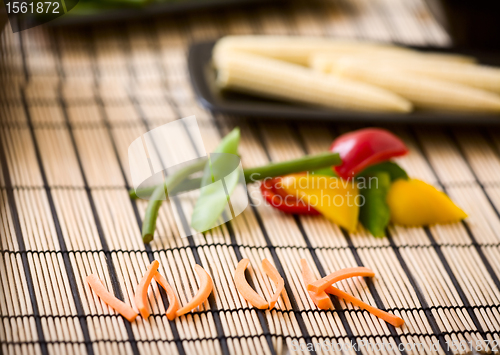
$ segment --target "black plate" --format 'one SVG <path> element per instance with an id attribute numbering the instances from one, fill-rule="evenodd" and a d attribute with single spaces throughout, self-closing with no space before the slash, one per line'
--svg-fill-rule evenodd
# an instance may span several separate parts
<path id="1" fill-rule="evenodd" d="M 215 87 L 215 71 L 211 63 L 211 53 L 215 42 L 194 43 L 190 48 L 188 56 L 188 67 L 193 87 L 198 99 L 202 106 L 215 113 L 220 113 L 250 117 L 258 119 L 271 119 L 322 120 L 340 122 L 389 123 L 434 124 L 463 124 L 486 125 L 500 125 L 500 114 L 453 113 L 422 111 L 416 111 L 409 114 L 391 113 L 363 113 L 351 111 L 331 110 L 302 106 L 236 93 L 222 92 Z M 490 53 L 465 50 L 451 50 L 439 48 L 419 47 L 410 47 L 418 50 L 471 55 L 475 57 L 482 63 L 492 65 L 500 65 L 500 53 Z"/>

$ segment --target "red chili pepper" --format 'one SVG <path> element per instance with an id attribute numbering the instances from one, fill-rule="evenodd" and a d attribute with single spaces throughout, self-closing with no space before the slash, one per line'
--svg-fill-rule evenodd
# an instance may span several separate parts
<path id="1" fill-rule="evenodd" d="M 296 214 L 319 215 L 320 213 L 302 201 L 296 198 L 295 196 L 287 194 L 284 189 L 277 187 L 277 185 L 281 178 L 276 178 L 272 179 L 266 179 L 261 182 L 260 188 L 263 196 L 269 204 L 285 213 Z"/>
<path id="2" fill-rule="evenodd" d="M 330 147 L 330 151 L 338 153 L 342 160 L 342 164 L 334 167 L 334 169 L 339 176 L 345 179 L 354 177 L 358 173 L 369 166 L 388 160 L 394 157 L 401 156 L 407 154 L 408 149 L 402 140 L 387 130 L 375 128 L 368 128 L 355 131 L 342 135 L 335 140 Z"/>

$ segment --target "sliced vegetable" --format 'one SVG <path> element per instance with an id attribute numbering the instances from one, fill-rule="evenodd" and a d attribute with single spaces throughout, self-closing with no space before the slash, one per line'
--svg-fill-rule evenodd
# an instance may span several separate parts
<path id="1" fill-rule="evenodd" d="M 213 283 L 212 279 L 208 273 L 199 265 L 195 265 L 194 268 L 199 278 L 200 286 L 197 293 L 191 300 L 188 304 L 183 307 L 176 312 L 177 317 L 181 316 L 189 312 L 202 304 L 206 301 L 213 289 Z"/>
<path id="2" fill-rule="evenodd" d="M 326 292 L 322 291 L 317 293 L 310 291 L 308 291 L 309 295 L 318 308 L 325 310 L 333 308 L 333 304 L 330 298 Z M 304 283 L 306 286 L 316 281 L 316 277 L 314 275 L 312 271 L 309 267 L 307 262 L 305 259 L 301 259 L 302 275 Z"/>
<path id="3" fill-rule="evenodd" d="M 191 217 L 191 226 L 197 231 L 202 232 L 210 229 L 217 225 L 216 222 L 219 217 L 227 206 L 228 196 L 231 196 L 239 181 L 238 170 L 239 160 L 234 153 L 237 146 L 235 140 L 239 140 L 239 130 L 234 134 L 230 134 L 224 138 L 225 142 L 229 137 L 233 144 L 221 144 L 210 157 L 210 165 L 206 167 L 202 182 L 201 193 L 197 201 Z M 308 156 L 295 161 L 271 164 L 261 169 L 259 176 L 280 173 L 291 168 L 296 170 L 299 165 L 307 164 L 302 168 L 307 169 L 309 164 L 316 163 L 316 160 L 329 160 L 330 162 L 339 163 L 338 157 L 328 155 L 324 155 L 312 160 Z M 215 184 L 211 183 L 218 181 L 222 182 Z M 228 152 L 224 152 L 225 148 Z"/>
<path id="4" fill-rule="evenodd" d="M 375 86 L 355 81 L 317 73 L 308 68 L 267 57 L 248 53 L 229 50 L 225 50 L 213 55 L 213 61 L 217 69 L 216 83 L 219 88 L 224 90 L 228 89 L 291 102 L 295 104 L 299 103 L 337 109 L 377 112 L 409 112 L 413 109 L 410 102 L 391 92 Z"/>
<path id="5" fill-rule="evenodd" d="M 222 139 L 218 146 L 215 149 L 213 158 L 211 155 L 209 163 L 205 165 L 204 171 L 201 183 L 201 186 L 206 186 L 217 180 L 217 177 L 225 176 L 226 165 L 221 163 L 227 156 L 225 154 L 230 154 L 237 156 L 238 154 L 238 148 L 240 140 L 240 131 L 238 127 L 236 127 Z M 218 154 L 219 153 L 226 153 L 224 154 Z"/>
<path id="6" fill-rule="evenodd" d="M 386 200 L 388 192 L 390 188 L 391 182 L 389 174 L 384 172 L 379 172 L 371 176 L 375 179 L 369 181 L 365 188 L 359 190 L 361 195 L 364 197 L 364 202 L 360 208 L 359 219 L 363 226 L 375 237 L 384 237 L 386 228 L 390 220 L 390 211 Z"/>
<path id="7" fill-rule="evenodd" d="M 242 259 L 238 264 L 235 272 L 234 277 L 236 288 L 242 297 L 247 301 L 253 306 L 259 309 L 265 309 L 269 307 L 269 305 L 266 300 L 251 288 L 246 279 L 245 275 L 245 271 L 249 263 L 249 259 Z"/>
<path id="8" fill-rule="evenodd" d="M 384 161 L 386 162 L 379 163 L 371 166 L 365 169 L 358 174 L 357 177 L 369 177 L 381 172 L 389 174 L 391 182 L 396 180 L 401 179 L 408 180 L 408 176 L 405 170 L 396 163 L 391 161 Z"/>
<path id="9" fill-rule="evenodd" d="M 107 291 L 104 285 L 97 275 L 92 274 L 88 276 L 87 275 L 86 280 L 89 285 L 96 294 L 100 298 L 109 306 L 128 320 L 128 321 L 133 322 L 138 314 L 134 309 Z"/>
<path id="10" fill-rule="evenodd" d="M 275 267 L 265 258 L 262 262 L 262 266 L 264 271 L 268 276 L 275 284 L 275 291 L 271 298 L 269 302 L 269 310 L 273 309 L 280 295 L 284 289 L 284 280 L 279 273 Z"/>
<path id="11" fill-rule="evenodd" d="M 378 54 L 376 56 L 372 55 L 368 60 L 360 55 L 339 55 L 320 58 L 314 60 L 317 64 L 318 69 L 322 69 L 326 72 L 330 72 L 336 65 L 340 61 L 352 60 L 369 62 L 370 68 L 382 64 L 389 67 L 416 75 L 439 79 L 445 81 L 452 82 L 493 92 L 500 93 L 500 69 L 496 67 L 475 64 L 465 61 L 449 61 L 448 58 L 424 55 L 419 58 L 407 58 L 403 60 L 401 56 L 390 58 L 386 56 L 382 57 Z"/>
<path id="12" fill-rule="evenodd" d="M 228 194 L 231 195 L 237 185 L 239 180 L 237 168 L 239 164 L 239 158 L 237 157 L 240 138 L 240 128 L 236 128 L 224 137 L 211 155 L 208 164 L 206 164 L 201 184 L 200 195 L 195 205 L 191 218 L 191 227 L 199 232 L 203 232 L 214 227 L 218 218 L 222 214 L 228 203 Z M 216 181 L 220 181 L 220 183 L 214 184 Z M 231 174 L 234 169 L 235 173 Z"/>
<path id="13" fill-rule="evenodd" d="M 332 221 L 350 232 L 355 232 L 358 223 L 359 203 L 357 199 L 358 191 L 356 184 L 351 181 L 335 178 L 329 176 L 311 175 L 290 175 L 283 178 L 282 183 L 283 189 L 289 194 L 293 196 L 297 196 L 304 199 L 306 203 Z"/>
<path id="14" fill-rule="evenodd" d="M 297 159 L 289 161 L 269 164 L 264 166 L 249 168 L 244 170 L 245 180 L 247 183 L 278 176 L 329 167 L 339 164 L 341 161 L 338 154 L 329 152 L 307 156 Z M 197 202 L 198 206 L 197 212 L 192 216 L 191 220 L 196 230 L 203 231 L 209 226 L 213 225 L 212 221 L 217 219 L 220 214 L 216 215 L 215 210 L 219 210 L 223 200 L 220 196 L 213 200 L 214 195 L 222 195 L 226 198 L 225 194 L 217 194 L 217 190 L 209 185 L 204 187 L 207 191 L 203 192 L 203 198 L 201 202 Z M 147 244 L 153 240 L 158 213 L 162 203 L 165 198 L 165 184 L 155 187 L 147 207 L 143 223 L 142 232 L 143 242 Z M 193 188 L 193 184 L 200 178 L 186 179 L 189 175 L 203 169 L 205 164 L 202 160 L 201 163 L 197 162 L 180 170 L 171 176 L 167 178 L 172 191 L 181 192 L 183 188 L 188 190 Z M 227 149 L 234 151 L 235 136 L 238 131 L 232 131 L 233 138 L 225 143 Z M 229 182 L 225 186 L 233 186 L 237 174 L 233 174 Z M 131 198 L 136 198 L 137 196 L 133 190 L 129 191 Z M 142 192 L 149 194 L 150 188 Z M 214 208 L 208 204 L 214 204 Z"/>
<path id="15" fill-rule="evenodd" d="M 336 139 L 330 147 L 330 151 L 339 153 L 343 163 L 334 168 L 337 174 L 341 177 L 345 179 L 353 177 L 364 169 L 370 166 L 390 159 L 394 157 L 401 156 L 407 154 L 408 150 L 403 141 L 387 130 L 376 128 L 368 128 L 347 133 L 342 135 Z"/>
<path id="16" fill-rule="evenodd" d="M 342 162 L 339 155 L 329 152 L 325 152 L 314 155 L 307 155 L 297 159 L 286 161 L 273 163 L 263 166 L 252 168 L 248 168 L 244 169 L 245 181 L 249 183 L 264 179 L 271 178 L 309 171 L 313 171 L 317 169 L 328 168 L 341 164 Z"/>
<path id="17" fill-rule="evenodd" d="M 310 171 L 311 174 L 326 176 L 337 177 L 339 176 L 333 171 L 331 167 L 325 167 L 327 168 L 323 168 Z"/>
<path id="18" fill-rule="evenodd" d="M 407 226 L 420 226 L 437 224 L 458 222 L 467 217 L 467 215 L 464 211 L 454 204 L 452 200 L 444 193 L 438 190 L 434 187 L 422 181 L 414 179 L 408 180 L 398 180 L 393 183 L 390 188 L 387 197 L 387 201 L 391 215 L 391 219 L 393 223 Z"/>
<path id="19" fill-rule="evenodd" d="M 360 60 L 344 58 L 339 60 L 334 72 L 338 76 L 348 79 L 355 80 L 383 88 L 397 94 L 413 103 L 417 108 L 428 109 L 476 112 L 500 112 L 500 96 L 491 92 L 452 81 L 405 70 L 393 64 L 364 59 Z M 479 80 L 471 75 L 468 77 L 478 84 L 485 83 L 487 87 L 500 91 L 500 69 L 491 70 L 489 71 L 485 70 L 484 79 Z M 471 73 L 478 74 L 484 72 L 475 70 L 476 66 L 472 65 L 457 65 L 454 77 L 463 77 L 460 73 Z M 421 63 L 413 63 L 412 68 L 428 68 L 437 67 L 448 73 L 453 66 L 448 63 L 428 66 Z M 433 70 L 438 73 L 442 70 Z M 495 75 L 496 79 L 489 78 Z"/>
<path id="20" fill-rule="evenodd" d="M 477 59 L 467 56 L 452 54 L 454 55 L 431 52 L 422 53 L 411 51 L 401 52 L 373 51 L 368 56 L 364 53 L 328 52 L 317 52 L 310 56 L 309 61 L 309 66 L 314 70 L 325 73 L 331 73 L 338 62 L 346 59 L 353 60 L 363 60 L 367 62 L 367 66 L 373 62 L 382 62 L 387 65 L 399 68 L 430 67 L 438 68 L 443 66 L 459 64 L 471 66 Z"/>
<path id="21" fill-rule="evenodd" d="M 190 165 L 185 167 L 166 177 L 163 185 L 156 186 L 149 198 L 149 202 L 147 206 L 142 228 L 142 234 L 143 242 L 147 244 L 153 240 L 156 227 L 156 222 L 159 210 L 163 201 L 168 193 L 166 186 L 167 186 L 172 190 L 179 185 L 183 183 L 188 176 L 203 169 L 205 163 L 202 159 Z M 144 193 L 148 196 L 150 188 L 142 191 Z M 140 191 L 138 191 L 139 196 L 143 196 Z"/>
<path id="22" fill-rule="evenodd" d="M 150 200 L 147 207 L 142 228 L 142 235 L 144 243 L 149 243 L 153 240 L 156 227 L 156 222 L 159 210 L 163 201 L 168 193 L 172 193 L 178 185 L 185 183 L 188 176 L 205 168 L 201 186 L 207 186 L 206 180 L 212 180 L 210 165 L 201 159 L 196 162 L 177 171 L 172 175 L 167 177 L 164 184 L 156 187 L 144 189 L 136 192 L 134 191 L 128 192 L 132 198 L 137 196 L 144 197 L 149 197 Z M 240 134 L 239 128 L 236 128 L 225 136 L 215 150 L 216 153 L 228 153 L 236 155 L 239 142 Z M 199 212 L 195 209 L 195 222 L 200 223 L 198 216 Z M 218 202 L 216 207 L 220 206 L 221 202 L 213 199 L 208 199 L 213 202 Z M 204 218 L 211 217 L 216 212 L 212 212 L 210 216 Z M 208 211 L 216 211 L 212 208 L 209 208 Z M 214 218 L 217 218 L 222 211 Z M 190 187 L 189 183 L 185 185 Z M 200 204 L 203 204 L 203 198 Z M 210 224 L 209 220 L 206 224 Z M 216 208 L 217 211 L 221 208 Z M 207 195 L 208 189 L 205 193 Z M 167 191 L 167 185 L 169 190 Z"/>
<path id="23" fill-rule="evenodd" d="M 327 290 L 326 288 L 337 282 L 348 278 L 355 277 L 372 277 L 376 274 L 371 270 L 365 267 L 355 267 L 353 268 L 347 268 L 339 270 L 328 275 L 323 278 L 312 283 L 307 285 L 307 289 L 316 293 Z"/>
<path id="24" fill-rule="evenodd" d="M 325 289 L 325 292 L 334 295 L 347 301 L 352 303 L 360 308 L 365 310 L 378 317 L 390 324 L 396 327 L 398 327 L 404 324 L 404 320 L 397 316 L 388 313 L 375 307 L 369 305 L 349 294 L 333 286 L 330 286 Z"/>
<path id="25" fill-rule="evenodd" d="M 444 64 L 440 66 L 418 66 L 408 67 L 407 70 L 418 75 L 423 75 L 437 78 L 448 81 L 455 82 L 485 90 L 497 93 L 500 93 L 500 70 L 498 67 L 494 67 L 482 65 L 446 65 Z"/>
<path id="26" fill-rule="evenodd" d="M 308 205 L 302 200 L 297 198 L 293 195 L 289 194 L 281 188 L 277 186 L 280 180 L 278 177 L 274 179 L 267 179 L 261 182 L 260 188 L 263 196 L 269 204 L 283 212 L 293 214 L 319 215 L 320 213 Z"/>
<path id="27" fill-rule="evenodd" d="M 252 53 L 307 66 L 310 55 L 319 51 L 319 52 L 351 54 L 352 53 L 362 53 L 369 54 L 380 51 L 384 52 L 393 53 L 405 52 L 412 53 L 419 53 L 408 49 L 388 44 L 382 43 L 357 41 L 349 40 L 302 36 L 279 36 L 258 35 L 226 36 L 218 41 L 214 50 L 215 55 L 228 50 Z"/>
<path id="28" fill-rule="evenodd" d="M 162 199 L 165 195 L 165 189 L 163 185 L 159 185 L 154 189 L 147 206 L 143 223 L 142 228 L 142 238 L 144 243 L 147 244 L 153 240 L 154 236 L 154 232 L 156 228 L 156 223 L 160 207 L 163 201 Z"/>
<path id="29" fill-rule="evenodd" d="M 148 288 L 159 266 L 159 262 L 155 259 L 148 267 L 146 272 L 143 276 L 138 286 L 136 291 L 134 300 L 137 308 L 144 319 L 148 318 L 150 314 L 147 304 L 148 304 L 147 298 L 147 294 Z"/>
<path id="30" fill-rule="evenodd" d="M 166 292 L 168 297 L 169 305 L 168 310 L 167 308 L 166 314 L 167 318 L 172 321 L 176 317 L 176 313 L 179 308 L 179 301 L 174 291 L 165 278 L 157 271 L 154 275 L 155 280 Z"/>
<path id="31" fill-rule="evenodd" d="M 176 186 L 168 191 L 168 195 L 176 195 L 182 192 L 194 190 L 199 188 L 201 184 L 201 176 L 196 178 L 187 178 L 180 183 Z M 150 198 L 157 186 L 153 186 L 142 189 L 137 189 L 139 190 L 131 189 L 129 191 L 129 195 L 131 199 L 136 199 L 140 198 L 138 195 L 142 196 L 144 198 Z M 202 167 L 197 170 L 201 170 L 204 168 Z M 196 163 L 198 167 L 199 162 Z"/>
<path id="32" fill-rule="evenodd" d="M 308 171 L 315 172 L 316 174 L 323 175 L 337 176 L 331 169 L 332 166 L 340 164 L 341 160 L 338 154 L 329 152 L 326 152 L 313 155 L 309 155 L 296 159 L 282 162 L 272 163 L 262 166 L 248 168 L 244 169 L 245 182 L 249 183 L 270 178 Z M 182 180 L 171 192 L 177 193 L 194 189 L 201 186 L 201 178 L 192 178 L 194 179 Z M 129 196 L 133 199 L 139 198 L 138 194 L 141 196 L 150 196 L 157 186 L 154 186 L 136 191 L 133 189 L 129 190 Z M 202 160 L 192 166 L 186 167 L 186 170 L 182 169 L 183 175 L 187 172 L 191 174 L 203 169 L 205 165 Z M 168 186 L 172 186 L 171 181 Z"/>
<path id="33" fill-rule="evenodd" d="M 331 309 L 333 305 L 328 294 L 331 294 L 339 298 L 341 298 L 369 312 L 396 327 L 400 326 L 405 323 L 401 318 L 371 306 L 365 303 L 351 295 L 335 287 L 330 285 L 323 291 L 316 293 L 312 291 L 308 291 L 309 294 L 314 303 L 321 309 Z M 306 286 L 316 281 L 315 277 L 308 265 L 307 261 L 301 258 L 302 274 Z"/>

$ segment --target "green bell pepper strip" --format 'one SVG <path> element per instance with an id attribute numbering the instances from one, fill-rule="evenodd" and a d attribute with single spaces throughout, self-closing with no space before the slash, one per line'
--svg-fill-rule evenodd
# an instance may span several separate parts
<path id="1" fill-rule="evenodd" d="M 364 198 L 364 204 L 360 207 L 359 218 L 363 226 L 375 237 L 384 237 L 386 228 L 390 220 L 390 212 L 389 207 L 386 201 L 386 197 L 391 184 L 391 179 L 389 173 L 383 172 L 377 172 L 370 176 L 376 179 L 370 179 L 370 184 L 366 188 L 358 190 Z"/>

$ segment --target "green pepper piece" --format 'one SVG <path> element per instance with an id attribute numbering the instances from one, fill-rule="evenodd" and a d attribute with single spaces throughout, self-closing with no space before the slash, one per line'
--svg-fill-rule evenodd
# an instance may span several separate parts
<path id="1" fill-rule="evenodd" d="M 142 235 L 144 243 L 149 243 L 153 240 L 159 208 L 163 202 L 161 198 L 165 193 L 164 190 L 167 185 L 173 190 L 179 185 L 183 183 L 189 175 L 204 168 L 204 174 L 202 178 L 207 185 L 212 179 L 211 165 L 201 161 L 181 169 L 172 175 L 166 178 L 169 179 L 169 183 L 164 185 L 160 185 L 154 188 L 153 193 L 147 207 L 142 228 Z M 225 136 L 215 150 L 215 152 L 220 153 L 224 152 L 226 153 L 237 154 L 240 137 L 240 132 L 239 128 L 236 128 Z"/>
<path id="2" fill-rule="evenodd" d="M 327 167 L 323 168 L 317 169 L 310 171 L 311 174 L 318 175 L 334 177 L 338 177 L 338 176 L 333 170 L 331 167 Z"/>
<path id="3" fill-rule="evenodd" d="M 391 184 L 390 174 L 385 172 L 378 172 L 372 175 L 375 179 L 370 179 L 370 184 L 365 188 L 359 190 L 361 195 L 364 197 L 364 203 L 360 209 L 360 214 L 359 218 L 363 226 L 375 237 L 385 237 L 385 230 L 390 220 L 390 212 L 389 207 L 386 201 L 386 197 Z"/>
<path id="4" fill-rule="evenodd" d="M 191 227 L 197 231 L 204 232 L 212 227 L 223 212 L 228 202 L 230 196 L 236 187 L 239 181 L 238 171 L 231 173 L 231 169 L 235 163 L 231 156 L 237 159 L 238 147 L 240 140 L 240 133 L 239 128 L 235 128 L 234 130 L 224 137 L 211 156 L 208 164 L 206 164 L 201 182 L 201 192 L 193 210 L 191 218 Z M 220 187 L 212 183 L 218 180 L 223 180 L 225 193 L 221 193 Z"/>

